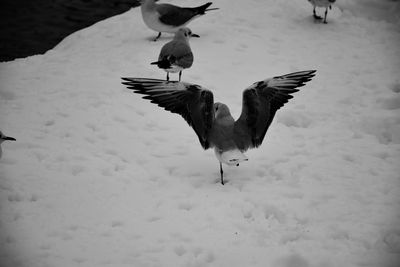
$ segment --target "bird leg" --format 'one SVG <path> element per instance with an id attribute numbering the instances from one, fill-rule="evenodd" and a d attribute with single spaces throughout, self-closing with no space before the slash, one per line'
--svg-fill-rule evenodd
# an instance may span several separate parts
<path id="1" fill-rule="evenodd" d="M 323 23 L 327 24 L 326 17 L 327 19 L 328 8 L 326 8 L 325 13 L 324 19 Z"/>
<path id="2" fill-rule="evenodd" d="M 167 81 L 169 81 L 169 72 L 167 72 L 166 82 Z"/>
<path id="3" fill-rule="evenodd" d="M 179 81 L 181 81 L 182 70 L 181 72 L 180 70 L 179 75 Z"/>
<path id="4" fill-rule="evenodd" d="M 220 161 L 220 170 L 221 180 L 221 184 L 224 185 L 223 174 L 222 164 Z"/>
<path id="5" fill-rule="evenodd" d="M 153 41 L 157 41 L 161 36 L 161 32 L 159 32 L 157 36 Z"/>
<path id="6" fill-rule="evenodd" d="M 318 16 L 316 13 L 316 8 L 314 5 L 313 14 L 314 18 L 320 20 L 318 19 L 322 19 L 322 17 Z"/>

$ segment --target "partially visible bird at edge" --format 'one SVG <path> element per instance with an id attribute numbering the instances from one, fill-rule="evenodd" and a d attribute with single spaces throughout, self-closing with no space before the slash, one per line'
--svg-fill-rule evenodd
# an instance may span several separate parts
<path id="1" fill-rule="evenodd" d="M 16 139 L 12 137 L 11 137 L 4 135 L 0 130 L 0 159 L 2 156 L 2 152 L 1 143 L 3 143 L 5 141 L 16 141 Z"/>

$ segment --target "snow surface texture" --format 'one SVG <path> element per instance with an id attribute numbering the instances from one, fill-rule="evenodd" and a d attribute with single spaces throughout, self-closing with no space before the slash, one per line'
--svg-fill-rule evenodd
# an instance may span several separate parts
<path id="1" fill-rule="evenodd" d="M 289 103 L 278 112 L 261 147 L 247 152 L 249 161 L 237 167 L 225 167 L 226 186 L 219 184 L 219 167 L 212 150 L 203 151 L 194 132 L 180 116 L 166 112 L 126 89 L 121 83 L 120 76 L 164 78 L 166 73 L 149 64 L 156 60 L 161 46 L 172 37 L 166 34 L 157 42 L 149 41 L 157 35 L 143 25 L 139 9 L 134 9 L 73 34 L 46 54 L 0 64 L 0 98 L 1 130 L 18 141 L 3 143 L 3 157 L 0 162 L 0 267 L 141 266 L 223 266 L 332 267 L 336 266 L 391 267 L 399 266 L 400 244 L 400 116 L 400 32 L 397 18 L 398 2 L 387 1 L 393 8 L 384 21 L 381 14 L 371 18 L 379 1 L 343 1 L 340 9 L 336 6 L 328 13 L 328 24 L 316 23 L 312 18 L 312 7 L 307 1 L 257 0 L 240 1 L 216 0 L 213 6 L 221 8 L 191 23 L 191 29 L 202 37 L 190 40 L 195 58 L 193 67 L 183 72 L 183 80 L 202 85 L 214 91 L 216 100 L 228 104 L 235 118 L 240 114 L 242 90 L 255 81 L 299 70 L 318 69 L 316 77 L 299 91 Z M 174 0 L 175 4 L 193 6 L 199 1 Z M 368 10 L 368 15 L 362 16 L 358 10 Z"/>

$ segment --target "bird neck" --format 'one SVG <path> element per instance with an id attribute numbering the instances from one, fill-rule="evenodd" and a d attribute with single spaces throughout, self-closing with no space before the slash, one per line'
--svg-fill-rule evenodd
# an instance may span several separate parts
<path id="1" fill-rule="evenodd" d="M 215 116 L 216 122 L 221 122 L 221 124 L 229 124 L 234 122 L 234 121 L 233 117 L 232 117 L 228 107 L 224 104 L 220 104 L 219 107 L 218 111 L 216 111 Z"/>
<path id="2" fill-rule="evenodd" d="M 235 121 L 234 121 L 233 117 L 229 114 L 221 114 L 215 117 L 215 123 L 222 126 L 229 126 L 233 125 Z"/>
<path id="3" fill-rule="evenodd" d="M 141 7 L 147 9 L 154 9 L 156 6 L 155 0 L 142 0 L 141 3 Z"/>
<path id="4" fill-rule="evenodd" d="M 174 37 L 174 41 L 185 42 L 189 44 L 189 43 L 188 39 L 190 39 L 183 34 L 185 33 L 177 32 Z"/>

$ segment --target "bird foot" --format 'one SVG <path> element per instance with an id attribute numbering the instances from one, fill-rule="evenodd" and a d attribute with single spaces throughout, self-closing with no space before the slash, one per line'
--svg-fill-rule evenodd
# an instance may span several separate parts
<path id="1" fill-rule="evenodd" d="M 159 32 L 159 33 L 155 39 L 152 40 L 155 42 L 161 37 L 161 32 Z"/>
<path id="2" fill-rule="evenodd" d="M 313 15 L 314 19 L 319 20 L 323 19 L 322 18 L 322 17 L 317 15 Z"/>
<path id="3" fill-rule="evenodd" d="M 225 185 L 225 183 L 229 182 L 227 181 L 223 178 L 222 179 L 220 178 L 221 179 L 217 179 L 213 180 L 215 181 L 215 184 L 220 184 Z"/>

